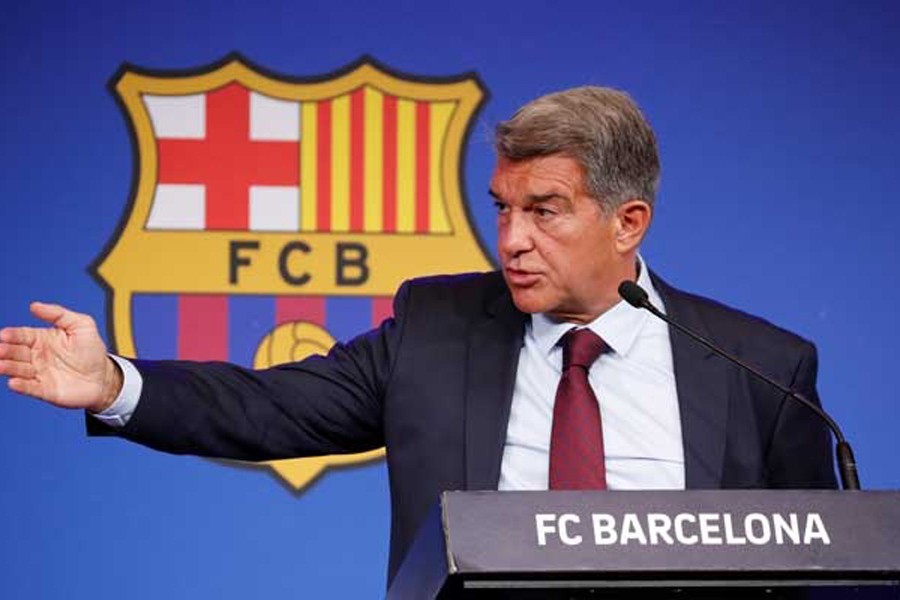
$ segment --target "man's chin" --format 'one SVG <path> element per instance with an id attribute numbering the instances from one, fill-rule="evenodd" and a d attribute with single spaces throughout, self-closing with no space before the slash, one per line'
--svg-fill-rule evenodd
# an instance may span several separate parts
<path id="1" fill-rule="evenodd" d="M 550 304 L 545 297 L 532 288 L 518 288 L 510 286 L 510 290 L 513 302 L 517 309 L 522 312 L 530 314 L 546 312 L 550 308 Z"/>

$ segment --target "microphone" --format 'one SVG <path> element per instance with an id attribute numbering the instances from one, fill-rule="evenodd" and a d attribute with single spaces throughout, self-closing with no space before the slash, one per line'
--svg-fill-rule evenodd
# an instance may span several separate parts
<path id="1" fill-rule="evenodd" d="M 635 282 L 626 280 L 621 282 L 618 288 L 619 295 L 632 306 L 645 309 L 718 355 L 750 373 L 811 410 L 825 422 L 834 434 L 836 441 L 836 452 L 839 473 L 843 490 L 859 490 L 860 486 L 855 459 L 851 448 L 837 424 L 823 409 L 799 393 L 786 387 L 718 347 L 710 341 L 679 324 L 657 309 L 649 300 L 647 292 Z"/>

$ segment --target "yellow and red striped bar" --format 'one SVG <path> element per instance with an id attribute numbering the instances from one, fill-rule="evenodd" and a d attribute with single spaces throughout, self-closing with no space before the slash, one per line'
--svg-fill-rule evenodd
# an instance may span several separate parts
<path id="1" fill-rule="evenodd" d="M 301 110 L 302 131 L 301 150 L 301 231 L 375 233 L 450 233 L 441 184 L 441 149 L 454 106 L 453 102 L 427 102 L 393 96 L 365 85 L 344 95 L 321 101 L 303 103 Z"/>

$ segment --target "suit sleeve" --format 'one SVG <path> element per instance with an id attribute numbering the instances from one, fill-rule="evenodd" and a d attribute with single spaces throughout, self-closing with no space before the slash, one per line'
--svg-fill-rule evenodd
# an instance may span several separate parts
<path id="1" fill-rule="evenodd" d="M 834 460 L 831 448 L 831 434 L 824 421 L 809 408 L 790 398 L 783 397 L 767 455 L 768 478 L 770 487 L 779 488 L 821 488 L 832 489 L 837 487 L 834 470 Z M 816 388 L 817 366 L 817 355 L 815 347 L 809 343 L 805 344 L 790 387 L 815 404 L 821 406 Z"/>
<path id="2" fill-rule="evenodd" d="M 137 408 L 126 426 L 116 431 L 90 418 L 87 428 L 92 435 L 116 435 L 165 452 L 254 461 L 370 450 L 384 445 L 383 424 L 384 395 L 390 379 L 403 331 L 403 316 L 409 295 L 409 286 L 405 283 L 398 292 L 394 304 L 395 317 L 385 320 L 381 326 L 346 343 L 336 344 L 326 356 L 313 356 L 301 361 L 258 371 L 220 362 L 201 363 L 182 361 L 133 361 L 143 379 L 143 387 Z"/>

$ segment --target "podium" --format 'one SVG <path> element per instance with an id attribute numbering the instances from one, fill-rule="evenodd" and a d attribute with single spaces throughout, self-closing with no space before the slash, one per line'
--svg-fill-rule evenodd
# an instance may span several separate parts
<path id="1" fill-rule="evenodd" d="M 431 511 L 388 590 L 388 599 L 573 598 L 900 598 L 900 491 L 817 491 L 719 490 L 715 491 L 589 492 L 445 492 Z"/>

